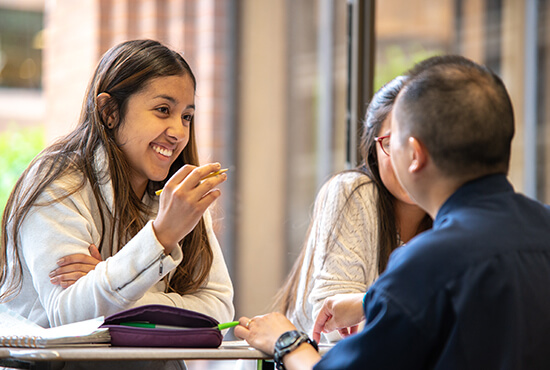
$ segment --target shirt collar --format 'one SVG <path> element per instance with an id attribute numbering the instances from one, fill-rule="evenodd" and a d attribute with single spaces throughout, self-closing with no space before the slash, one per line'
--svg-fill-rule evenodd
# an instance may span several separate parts
<path id="1" fill-rule="evenodd" d="M 434 227 L 439 226 L 450 212 L 462 206 L 470 204 L 480 198 L 499 193 L 508 192 L 514 192 L 514 189 L 504 174 L 491 174 L 468 182 L 463 185 L 445 201 L 439 210 L 434 221 Z"/>

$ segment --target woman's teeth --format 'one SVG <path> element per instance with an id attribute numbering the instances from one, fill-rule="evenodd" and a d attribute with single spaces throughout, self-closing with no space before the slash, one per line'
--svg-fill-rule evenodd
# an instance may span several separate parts
<path id="1" fill-rule="evenodd" d="M 173 150 L 166 149 L 158 146 L 153 145 L 152 148 L 158 153 L 167 157 L 168 157 L 172 156 L 173 152 Z"/>

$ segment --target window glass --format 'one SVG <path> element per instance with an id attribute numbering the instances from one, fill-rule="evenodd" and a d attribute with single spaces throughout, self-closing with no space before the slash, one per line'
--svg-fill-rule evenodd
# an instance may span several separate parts
<path id="1" fill-rule="evenodd" d="M 347 68 L 347 4 L 343 1 L 330 1 L 308 0 L 288 2 L 288 76 L 288 86 L 287 159 L 288 163 L 287 186 L 287 236 L 288 248 L 297 253 L 303 243 L 310 217 L 312 204 L 319 188 L 332 174 L 345 168 Z M 286 265 L 291 266 L 297 254 L 291 253 Z"/>
<path id="2" fill-rule="evenodd" d="M 34 89 L 41 88 L 42 84 L 42 42 L 43 14 L 42 12 L 0 8 L 0 87 L 21 88 L 29 88 Z"/>
<path id="3" fill-rule="evenodd" d="M 437 1 L 415 0 L 377 0 L 375 20 L 376 47 L 375 66 L 375 90 L 394 77 L 412 67 L 415 62 L 436 54 L 459 54 L 489 67 L 502 78 L 511 97 L 515 112 L 516 132 L 512 145 L 512 155 L 509 176 L 516 189 L 546 202 L 550 201 L 550 157 L 548 147 L 549 104 L 548 89 L 549 62 L 548 1 L 523 2 L 500 0 L 443 0 Z M 534 65 L 526 65 L 530 42 L 534 43 Z M 526 76 L 535 70 L 534 84 L 527 83 Z M 530 17 L 529 6 L 534 4 L 537 9 Z M 530 34 L 528 29 L 533 26 L 537 29 Z M 526 138 L 532 137 L 534 142 L 526 142 Z"/>
<path id="4" fill-rule="evenodd" d="M 549 24 L 550 20 L 550 1 L 549 0 L 539 2 L 538 17 L 537 21 L 538 29 L 538 40 L 536 44 L 538 49 L 537 62 L 538 62 L 536 79 L 537 83 L 535 94 L 537 96 L 536 107 L 538 139 L 537 152 L 538 156 L 537 165 L 537 195 L 540 200 L 546 203 L 550 203 L 550 28 Z"/>

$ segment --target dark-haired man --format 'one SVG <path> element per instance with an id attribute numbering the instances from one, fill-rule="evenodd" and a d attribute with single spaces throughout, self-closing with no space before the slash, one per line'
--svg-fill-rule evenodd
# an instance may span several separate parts
<path id="1" fill-rule="evenodd" d="M 364 316 L 360 296 L 337 296 L 326 301 L 316 323 L 313 337 L 318 338 L 321 331 L 345 329 L 366 318 L 365 330 L 340 342 L 316 365 L 315 369 L 550 369 L 550 208 L 514 192 L 506 178 L 514 129 L 513 109 L 508 94 L 500 79 L 489 70 L 462 57 L 445 56 L 427 59 L 412 70 L 407 84 L 398 96 L 392 115 L 391 157 L 398 178 L 414 200 L 434 218 L 433 229 L 418 236 L 392 254 L 388 267 L 364 297 Z M 236 333 L 264 351 L 271 352 L 278 337 L 284 330 L 293 330 L 281 315 L 269 315 L 244 322 L 248 329 L 239 327 Z M 300 369 L 311 367 L 319 358 L 310 344 L 304 342 L 283 357 L 285 367 Z"/>

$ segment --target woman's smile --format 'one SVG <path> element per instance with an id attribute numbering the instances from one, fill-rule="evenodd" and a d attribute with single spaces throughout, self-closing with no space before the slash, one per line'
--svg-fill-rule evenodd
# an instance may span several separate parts
<path id="1" fill-rule="evenodd" d="M 188 75 L 180 76 L 176 75 L 156 78 L 151 80 L 141 91 L 131 96 L 119 130 L 116 134 L 116 140 L 126 157 L 131 167 L 130 181 L 134 190 L 139 197 L 143 195 L 149 181 L 164 181 L 169 173 L 170 167 L 181 153 L 189 141 L 190 125 L 195 111 L 194 100 L 194 85 L 192 80 Z"/>
<path id="2" fill-rule="evenodd" d="M 151 147 L 155 152 L 159 154 L 163 157 L 168 159 L 173 156 L 174 150 L 172 149 L 168 149 L 162 146 L 153 143 L 152 142 Z"/>

